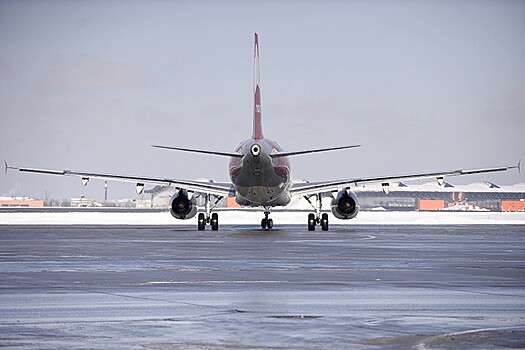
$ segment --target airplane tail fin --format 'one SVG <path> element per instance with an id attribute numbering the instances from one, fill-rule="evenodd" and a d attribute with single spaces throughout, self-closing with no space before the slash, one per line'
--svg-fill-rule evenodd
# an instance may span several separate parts
<path id="1" fill-rule="evenodd" d="M 255 33 L 254 46 L 254 101 L 253 124 L 253 133 L 252 138 L 257 140 L 264 138 L 262 131 L 261 108 L 260 85 L 259 55 L 258 39 L 258 35 L 259 34 Z"/>

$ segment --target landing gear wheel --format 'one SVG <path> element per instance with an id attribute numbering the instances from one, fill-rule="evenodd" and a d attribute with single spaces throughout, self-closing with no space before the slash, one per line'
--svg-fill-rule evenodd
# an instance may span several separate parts
<path id="1" fill-rule="evenodd" d="M 328 222 L 328 215 L 327 213 L 323 213 L 321 219 L 320 223 L 323 231 L 328 231 L 329 227 Z"/>
<path id="2" fill-rule="evenodd" d="M 210 220 L 211 227 L 213 231 L 217 231 L 219 227 L 218 220 L 218 215 L 217 213 L 213 213 L 211 217 L 211 222 Z"/>
<path id="3" fill-rule="evenodd" d="M 273 228 L 273 221 L 274 220 L 270 219 L 263 218 L 261 221 L 261 225 L 262 229 L 267 230 L 269 230 Z"/>
<path id="4" fill-rule="evenodd" d="M 204 213 L 199 213 L 198 218 L 198 230 L 202 231 L 205 230 L 206 222 Z"/>
<path id="5" fill-rule="evenodd" d="M 316 222 L 315 219 L 315 215 L 311 213 L 311 214 L 308 215 L 308 230 L 311 231 L 315 231 Z"/>
<path id="6" fill-rule="evenodd" d="M 261 220 L 261 225 L 262 229 L 267 230 L 269 230 L 273 228 L 273 220 L 269 218 L 270 211 L 269 208 L 265 207 L 265 211 L 264 213 L 265 217 Z"/>

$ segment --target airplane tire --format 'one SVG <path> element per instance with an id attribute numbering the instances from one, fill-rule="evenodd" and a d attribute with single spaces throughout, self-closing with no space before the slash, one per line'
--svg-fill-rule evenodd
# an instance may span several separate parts
<path id="1" fill-rule="evenodd" d="M 311 213 L 311 214 L 308 215 L 308 230 L 311 231 L 315 231 L 316 222 L 315 221 L 315 215 Z"/>
<path id="2" fill-rule="evenodd" d="M 321 219 L 321 226 L 323 231 L 328 231 L 329 227 L 328 222 L 328 215 L 327 213 L 323 213 Z"/>
<path id="3" fill-rule="evenodd" d="M 210 224 L 213 231 L 217 231 L 219 227 L 218 220 L 218 214 L 216 213 L 212 213 L 211 220 Z"/>
<path id="4" fill-rule="evenodd" d="M 206 222 L 204 213 L 199 213 L 198 218 L 198 230 L 201 231 L 205 230 Z"/>
<path id="5" fill-rule="evenodd" d="M 270 219 L 263 218 L 261 221 L 261 225 L 262 229 L 267 230 L 269 230 L 273 228 L 273 221 L 274 220 Z"/>

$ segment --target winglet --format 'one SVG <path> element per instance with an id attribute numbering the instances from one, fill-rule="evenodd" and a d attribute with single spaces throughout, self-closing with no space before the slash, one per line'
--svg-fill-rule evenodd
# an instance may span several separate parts
<path id="1" fill-rule="evenodd" d="M 14 169 L 12 170 L 20 169 L 17 167 L 9 166 L 6 160 L 4 160 L 4 166 L 5 164 L 4 172 L 6 175 L 9 169 Z"/>
<path id="2" fill-rule="evenodd" d="M 255 33 L 254 44 L 254 101 L 253 124 L 253 133 L 252 138 L 257 140 L 263 138 L 262 127 L 262 122 L 261 118 L 262 114 L 261 109 L 260 84 L 259 54 L 258 35 L 259 34 Z"/>
<path id="3" fill-rule="evenodd" d="M 519 159 L 517 166 L 517 168 L 520 175 L 521 173 L 521 159 Z"/>

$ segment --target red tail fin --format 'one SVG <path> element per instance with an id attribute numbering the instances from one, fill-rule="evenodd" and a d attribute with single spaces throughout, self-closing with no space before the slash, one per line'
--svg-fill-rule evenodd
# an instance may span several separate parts
<path id="1" fill-rule="evenodd" d="M 260 84 L 259 58 L 258 36 L 255 32 L 254 53 L 254 102 L 253 125 L 253 132 L 252 139 L 262 139 L 263 137 L 262 129 L 261 110 Z"/>

